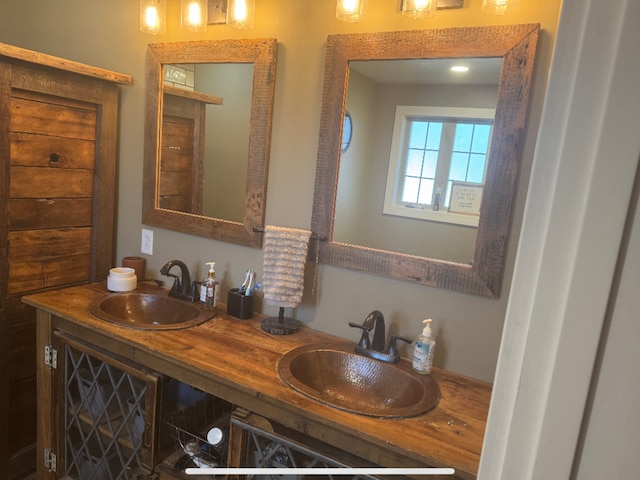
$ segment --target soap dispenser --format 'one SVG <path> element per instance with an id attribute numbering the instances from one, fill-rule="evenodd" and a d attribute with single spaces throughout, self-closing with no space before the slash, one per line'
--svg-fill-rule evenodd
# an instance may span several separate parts
<path id="1" fill-rule="evenodd" d="M 431 372 L 435 347 L 435 341 L 432 336 L 431 325 L 432 319 L 426 319 L 422 321 L 425 325 L 421 334 L 416 339 L 413 356 L 412 367 L 415 372 L 422 374 L 428 374 Z"/>
<path id="2" fill-rule="evenodd" d="M 215 278 L 215 262 L 207 262 L 206 264 L 209 268 L 207 277 L 201 282 L 200 297 L 200 301 L 202 305 L 208 308 L 213 308 L 217 306 L 219 295 L 218 283 Z"/>

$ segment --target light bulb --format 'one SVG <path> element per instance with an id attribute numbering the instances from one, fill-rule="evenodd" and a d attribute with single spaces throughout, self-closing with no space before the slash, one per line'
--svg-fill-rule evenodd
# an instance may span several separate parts
<path id="1" fill-rule="evenodd" d="M 149 28 L 153 30 L 157 29 L 159 23 L 158 12 L 156 6 L 150 6 L 146 8 L 145 17 L 145 23 Z"/>
<path id="2" fill-rule="evenodd" d="M 496 15 L 504 15 L 514 13 L 519 9 L 519 0 L 483 0 L 481 10 L 486 13 Z"/>
<path id="3" fill-rule="evenodd" d="M 226 22 L 237 28 L 252 28 L 254 24 L 255 0 L 229 0 L 227 7 L 228 17 Z"/>
<path id="4" fill-rule="evenodd" d="M 365 20 L 368 4 L 368 0 L 337 0 L 336 7 L 336 18 L 339 20 L 352 23 L 353 22 L 359 22 Z"/>
<path id="5" fill-rule="evenodd" d="M 437 4 L 437 0 L 403 0 L 402 7 L 402 13 L 413 18 L 428 18 L 433 16 L 436 10 Z"/>
<path id="6" fill-rule="evenodd" d="M 234 12 L 234 16 L 236 20 L 242 22 L 246 20 L 247 14 L 247 10 L 245 2 L 241 1 L 237 1 L 235 7 Z"/>
<path id="7" fill-rule="evenodd" d="M 166 7 L 165 0 L 140 0 L 140 30 L 145 33 L 154 34 L 164 34 L 166 30 Z"/>
<path id="8" fill-rule="evenodd" d="M 205 31 L 207 27 L 207 12 L 208 4 L 207 0 L 182 0 L 181 25 L 185 29 L 196 32 Z"/>
<path id="9" fill-rule="evenodd" d="M 199 25 L 201 22 L 201 14 L 199 6 L 197 3 L 191 3 L 188 8 L 188 20 L 191 25 Z"/>

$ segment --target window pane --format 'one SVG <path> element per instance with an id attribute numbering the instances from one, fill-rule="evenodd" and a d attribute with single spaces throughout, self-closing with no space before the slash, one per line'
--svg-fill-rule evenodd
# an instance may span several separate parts
<path id="1" fill-rule="evenodd" d="M 474 124 L 466 124 L 460 123 L 456 126 L 453 149 L 455 151 L 463 151 L 468 152 L 470 151 L 473 134 Z"/>
<path id="2" fill-rule="evenodd" d="M 490 137 L 491 125 L 476 125 L 473 138 L 472 147 L 471 151 L 477 153 L 487 153 Z"/>
<path id="3" fill-rule="evenodd" d="M 432 150 L 439 150 L 443 126 L 443 123 L 439 122 L 429 122 L 429 127 L 427 139 L 426 148 Z"/>
<path id="4" fill-rule="evenodd" d="M 408 146 L 409 148 L 413 148 L 424 149 L 425 144 L 427 135 L 428 127 L 428 122 L 412 121 L 410 125 L 410 130 Z"/>
<path id="5" fill-rule="evenodd" d="M 423 157 L 423 150 L 409 149 L 408 154 L 405 175 L 419 177 L 422 171 Z"/>
<path id="6" fill-rule="evenodd" d="M 423 179 L 420 185 L 420 189 L 418 199 L 418 203 L 427 205 L 431 204 L 434 184 L 434 181 L 430 179 Z"/>
<path id="7" fill-rule="evenodd" d="M 467 182 L 483 183 L 484 170 L 484 166 L 486 158 L 486 155 L 482 154 L 471 154 L 470 156 L 469 169 L 467 177 Z"/>
<path id="8" fill-rule="evenodd" d="M 464 153 L 453 153 L 452 156 L 449 176 L 449 180 L 460 181 L 466 181 L 467 177 L 468 158 L 468 154 Z"/>
<path id="9" fill-rule="evenodd" d="M 435 178 L 438 158 L 438 151 L 426 151 L 425 153 L 424 164 L 422 173 L 422 177 Z"/>
<path id="10" fill-rule="evenodd" d="M 403 202 L 415 203 L 417 200 L 419 188 L 419 178 L 406 177 L 404 183 L 402 197 Z"/>

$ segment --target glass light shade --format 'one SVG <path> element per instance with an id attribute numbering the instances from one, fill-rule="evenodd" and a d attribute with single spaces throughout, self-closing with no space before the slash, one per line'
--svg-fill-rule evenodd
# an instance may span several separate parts
<path id="1" fill-rule="evenodd" d="M 157 35 L 166 33 L 166 0 L 140 0 L 140 31 L 145 33 Z"/>
<path id="2" fill-rule="evenodd" d="M 495 15 L 504 15 L 514 13 L 519 9 L 519 0 L 483 0 L 482 4 L 481 9 L 484 13 Z"/>
<path id="3" fill-rule="evenodd" d="M 227 23 L 237 28 L 251 28 L 254 26 L 255 8 L 255 0 L 228 0 L 227 9 Z"/>
<path id="4" fill-rule="evenodd" d="M 432 17 L 435 13 L 437 6 L 437 0 L 403 0 L 402 5 L 402 12 L 403 14 L 416 19 L 421 18 L 427 18 Z"/>
<path id="5" fill-rule="evenodd" d="M 181 0 L 181 24 L 182 28 L 195 32 L 205 31 L 207 29 L 208 11 L 208 0 Z"/>
<path id="6" fill-rule="evenodd" d="M 363 21 L 365 19 L 368 5 L 368 0 L 337 0 L 336 9 L 336 19 L 350 23 Z"/>

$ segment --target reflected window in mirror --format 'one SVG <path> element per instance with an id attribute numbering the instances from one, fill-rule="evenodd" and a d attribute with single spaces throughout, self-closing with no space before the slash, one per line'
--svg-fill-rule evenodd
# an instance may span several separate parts
<path id="1" fill-rule="evenodd" d="M 341 153 L 345 153 L 348 149 L 351 143 L 352 135 L 352 118 L 350 113 L 347 111 L 345 112 L 343 128 L 342 143 Z"/>
<path id="2" fill-rule="evenodd" d="M 495 109 L 478 109 L 411 107 L 397 106 L 385 192 L 384 214 L 473 226 L 478 224 L 478 216 L 449 214 L 452 182 L 484 185 L 492 125 Z"/>

